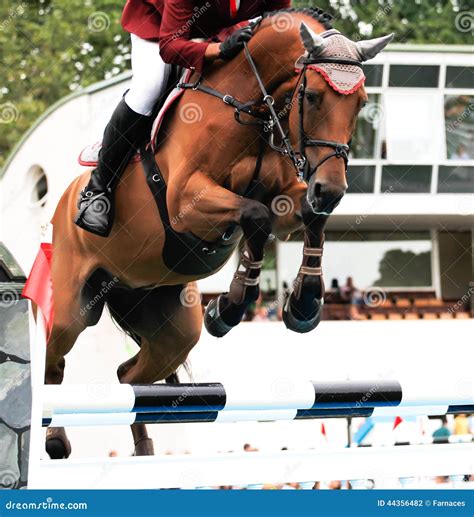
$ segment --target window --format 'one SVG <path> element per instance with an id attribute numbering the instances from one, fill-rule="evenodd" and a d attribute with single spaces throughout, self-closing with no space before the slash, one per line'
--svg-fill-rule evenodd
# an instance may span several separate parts
<path id="1" fill-rule="evenodd" d="M 448 66 L 446 70 L 446 79 L 445 86 L 448 88 L 474 88 L 474 67 Z"/>
<path id="2" fill-rule="evenodd" d="M 432 166 L 396 165 L 388 165 L 383 167 L 382 174 L 382 191 L 389 193 L 430 193 L 431 184 Z"/>
<path id="3" fill-rule="evenodd" d="M 387 160 L 402 163 L 430 163 L 444 159 L 443 130 L 443 103 L 442 96 L 436 92 L 409 90 L 388 91 L 384 98 L 383 120 L 386 132 L 386 144 Z"/>
<path id="4" fill-rule="evenodd" d="M 382 85 L 383 69 L 383 65 L 364 65 L 363 70 L 366 77 L 365 86 L 368 87 L 379 87 Z"/>
<path id="5" fill-rule="evenodd" d="M 48 183 L 46 174 L 42 167 L 38 165 L 32 165 L 28 171 L 27 176 L 27 180 L 31 187 L 31 193 L 30 202 L 31 206 L 44 206 L 47 200 L 48 188 Z"/>
<path id="6" fill-rule="evenodd" d="M 446 142 L 447 158 L 454 160 L 467 160 L 474 159 L 474 96 L 466 95 L 461 95 L 457 96 L 445 96 L 444 112 L 445 116 L 445 128 Z"/>
<path id="7" fill-rule="evenodd" d="M 370 193 L 374 193 L 375 177 L 375 166 L 365 166 L 353 165 L 349 164 L 347 176 L 348 188 L 347 192 L 351 194 Z"/>
<path id="8" fill-rule="evenodd" d="M 439 70 L 439 66 L 406 65 L 390 65 L 389 86 L 392 87 L 421 87 L 425 88 L 429 87 L 434 88 L 438 87 Z"/>
<path id="9" fill-rule="evenodd" d="M 365 107 L 361 110 L 351 144 L 351 152 L 350 154 L 352 158 L 376 158 L 376 142 L 377 132 L 383 117 L 383 109 L 380 100 L 380 95 L 374 94 L 368 94 L 368 102 Z"/>
<path id="10" fill-rule="evenodd" d="M 366 289 L 375 286 L 383 288 L 432 288 L 431 258 L 432 242 L 428 232 L 376 232 L 339 232 L 327 231 L 324 249 L 324 275 L 328 286 L 333 279 L 337 279 L 340 286 L 345 285 L 347 277 L 352 277 L 357 288 Z M 303 244 L 301 240 L 293 240 L 278 243 L 278 265 L 280 281 L 286 281 L 290 286 L 301 263 L 302 249 Z M 363 256 L 363 260 L 355 259 Z M 347 259 L 352 256 L 354 260 Z"/>
<path id="11" fill-rule="evenodd" d="M 474 167 L 462 166 L 439 166 L 438 183 L 438 187 L 437 191 L 440 193 L 474 193 Z"/>

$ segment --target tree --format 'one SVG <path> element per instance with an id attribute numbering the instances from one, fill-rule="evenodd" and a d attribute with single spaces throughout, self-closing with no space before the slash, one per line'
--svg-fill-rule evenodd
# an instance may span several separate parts
<path id="1" fill-rule="evenodd" d="M 334 16 L 334 24 L 337 29 L 353 39 L 368 37 L 377 37 L 391 32 L 395 33 L 395 43 L 449 44 L 470 44 L 472 36 L 472 3 L 465 0 L 359 0 L 352 2 L 345 0 L 296 0 L 293 5 L 319 7 Z"/>
<path id="2" fill-rule="evenodd" d="M 6 156 L 21 136 L 46 109 L 63 96 L 97 81 L 116 75 L 128 68 L 130 64 L 129 36 L 120 27 L 120 16 L 125 0 L 15 0 L 0 4 L 0 166 L 4 163 Z M 472 31 L 472 14 L 464 19 L 460 16 L 465 12 L 469 15 L 469 3 L 463 0 L 359 0 L 353 3 L 346 0 L 294 0 L 294 6 L 317 6 L 335 16 L 334 26 L 354 39 L 396 32 L 396 42 L 416 43 L 467 44 Z"/>
<path id="3" fill-rule="evenodd" d="M 16 3 L 2 2 L 0 8 L 0 164 L 4 162 L 6 155 L 18 139 L 43 112 L 57 100 L 71 92 L 108 77 L 118 74 L 129 67 L 130 56 L 129 37 L 123 32 L 119 22 L 123 1 L 118 0 L 20 0 Z"/>
<path id="4" fill-rule="evenodd" d="M 379 267 L 380 278 L 374 282 L 374 286 L 389 287 L 411 287 L 430 286 L 432 282 L 431 273 L 431 256 L 429 251 L 417 254 L 411 251 L 404 251 L 400 249 L 393 249 L 386 252 L 380 262 Z"/>

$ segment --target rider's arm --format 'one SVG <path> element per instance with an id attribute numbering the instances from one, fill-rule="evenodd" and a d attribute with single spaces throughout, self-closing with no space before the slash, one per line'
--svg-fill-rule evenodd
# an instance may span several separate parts
<path id="1" fill-rule="evenodd" d="M 194 67 L 201 72 L 207 55 L 208 60 L 216 54 L 215 45 L 207 42 L 195 42 L 190 39 L 190 30 L 193 19 L 196 14 L 194 9 L 195 5 L 194 0 L 167 0 L 164 4 L 160 33 L 160 53 L 164 61 L 168 63 L 175 63 L 188 68 Z"/>

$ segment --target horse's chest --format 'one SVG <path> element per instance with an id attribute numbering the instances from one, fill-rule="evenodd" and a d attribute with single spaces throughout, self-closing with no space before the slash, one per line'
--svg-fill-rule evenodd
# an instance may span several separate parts
<path id="1" fill-rule="evenodd" d="M 216 242 L 206 242 L 189 232 L 181 233 L 174 230 L 171 224 L 167 206 L 166 197 L 167 188 L 166 183 L 157 164 L 153 153 L 149 150 L 142 150 L 142 161 L 147 183 L 155 200 L 165 233 L 165 240 L 162 252 L 163 261 L 167 268 L 176 273 L 189 276 L 205 276 L 219 270 L 230 257 L 240 240 L 242 233 L 240 227 L 235 227 Z"/>

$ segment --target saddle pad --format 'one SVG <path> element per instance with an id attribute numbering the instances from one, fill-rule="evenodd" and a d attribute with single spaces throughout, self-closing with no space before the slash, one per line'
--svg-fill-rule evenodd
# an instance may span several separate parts
<path id="1" fill-rule="evenodd" d="M 184 90 L 176 86 L 167 97 L 155 119 L 153 124 L 150 136 L 153 150 L 155 150 L 158 135 L 165 116 L 168 111 L 180 97 L 183 94 Z M 79 155 L 78 161 L 81 166 L 92 167 L 97 166 L 99 152 L 103 143 L 99 141 L 84 148 Z M 193 72 L 192 70 L 185 70 L 183 73 L 179 82 L 187 82 L 191 76 Z M 132 158 L 131 162 L 136 162 L 140 161 L 140 157 L 138 153 Z"/>
<path id="2" fill-rule="evenodd" d="M 78 160 L 79 165 L 87 167 L 96 167 L 98 163 L 99 152 L 102 146 L 102 142 L 99 141 L 93 144 L 90 144 L 83 149 L 79 155 Z M 139 161 L 140 157 L 138 153 L 130 160 L 133 162 Z"/>
<path id="3" fill-rule="evenodd" d="M 151 140 L 152 148 L 155 152 L 158 139 L 159 131 L 162 125 L 165 116 L 168 111 L 181 96 L 185 90 L 181 88 L 177 85 L 170 93 L 167 98 L 155 119 L 152 127 L 151 134 Z M 188 82 L 194 71 L 193 70 L 185 69 L 178 83 L 184 83 Z"/>

